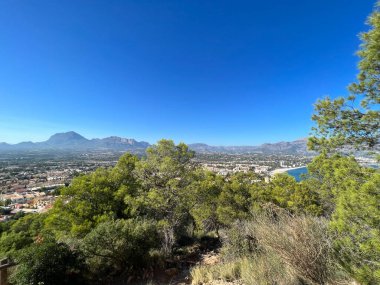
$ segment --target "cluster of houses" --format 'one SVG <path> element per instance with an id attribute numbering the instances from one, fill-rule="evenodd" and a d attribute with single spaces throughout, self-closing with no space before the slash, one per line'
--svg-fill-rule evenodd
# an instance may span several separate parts
<path id="1" fill-rule="evenodd" d="M 56 185 L 51 185 L 48 189 L 44 188 L 36 187 L 32 189 L 21 185 L 15 187 L 10 191 L 6 193 L 2 193 L 0 196 L 0 201 L 2 205 L 2 215 L 0 215 L 0 222 L 9 219 L 13 215 L 19 212 L 31 213 L 38 212 L 42 212 L 46 211 L 51 208 L 56 198 L 51 192 L 51 191 L 60 186 L 63 186 L 63 184 L 58 184 Z"/>
<path id="2" fill-rule="evenodd" d="M 204 162 L 203 167 L 208 170 L 224 176 L 225 176 L 229 174 L 240 172 L 247 173 L 251 171 L 252 171 L 259 174 L 264 174 L 262 175 L 268 174 L 270 168 L 269 166 L 265 166 L 253 164 L 242 164 L 220 163 L 215 164 L 211 163 L 205 163 Z"/>

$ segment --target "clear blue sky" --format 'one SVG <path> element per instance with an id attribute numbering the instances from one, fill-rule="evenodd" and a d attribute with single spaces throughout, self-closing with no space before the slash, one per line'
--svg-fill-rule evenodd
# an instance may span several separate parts
<path id="1" fill-rule="evenodd" d="M 307 137 L 311 126 L 312 104 L 319 98 L 328 95 L 333 97 L 346 94 L 346 86 L 355 79 L 358 60 L 354 54 L 359 44 L 357 34 L 369 28 L 363 23 L 375 4 L 375 0 L 286 0 L 216 1 L 194 0 L 181 1 L 73 0 L 0 0 L 0 140 L 12 143 L 28 140 L 37 141 L 46 140 L 52 133 L 74 130 L 89 138 L 115 135 L 153 142 L 163 137 L 190 143 L 201 142 L 217 145 L 248 145 Z"/>

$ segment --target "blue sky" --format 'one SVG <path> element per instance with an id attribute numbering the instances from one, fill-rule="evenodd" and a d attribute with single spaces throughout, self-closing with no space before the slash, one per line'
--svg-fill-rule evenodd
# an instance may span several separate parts
<path id="1" fill-rule="evenodd" d="M 194 0 L 183 1 L 71 0 L 1 0 L 0 5 L 0 140 L 12 143 L 28 140 L 37 141 L 46 140 L 52 133 L 74 130 L 89 138 L 115 135 L 153 142 L 161 138 L 169 138 L 190 143 L 203 142 L 215 145 L 250 145 L 306 137 L 312 125 L 310 118 L 313 111 L 313 103 L 320 97 L 345 95 L 347 85 L 355 79 L 358 59 L 354 54 L 359 44 L 358 33 L 369 28 L 364 23 L 374 4 L 374 0 L 317 0 L 216 1 Z"/>

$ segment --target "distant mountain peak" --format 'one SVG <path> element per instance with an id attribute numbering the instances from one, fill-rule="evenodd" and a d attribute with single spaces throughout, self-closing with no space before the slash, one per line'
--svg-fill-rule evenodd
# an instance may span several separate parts
<path id="1" fill-rule="evenodd" d="M 54 150 L 89 151 L 101 151 L 105 150 L 110 151 L 128 151 L 141 153 L 150 145 L 148 142 L 140 141 L 130 138 L 124 138 L 116 136 L 112 136 L 104 138 L 88 139 L 73 131 L 69 131 L 67 132 L 57 133 L 51 136 L 47 141 L 34 143 L 32 142 L 24 142 L 17 144 L 0 143 L 0 151 L 19 150 Z M 309 154 L 306 145 L 306 139 L 299 139 L 292 142 L 284 142 L 265 144 L 258 146 L 211 146 L 203 143 L 189 144 L 189 147 L 193 150 L 200 153 L 226 153 L 230 154 L 245 153 L 260 153 L 305 154 Z"/>
<path id="2" fill-rule="evenodd" d="M 58 133 L 57 133 L 51 136 L 45 143 L 49 145 L 53 145 L 60 146 L 64 145 L 83 144 L 88 142 L 89 140 L 84 137 L 81 135 L 73 131 L 68 131 L 70 132 Z"/>
<path id="3" fill-rule="evenodd" d="M 24 151 L 33 150 L 59 150 L 82 151 L 128 151 L 141 153 L 151 145 L 147 142 L 141 141 L 136 141 L 135 139 L 127 138 L 123 138 L 115 136 L 99 139 L 92 139 L 90 140 L 73 131 L 69 131 L 67 132 L 57 133 L 53 135 L 46 141 L 33 143 L 34 142 L 24 142 L 11 145 L 4 143 L 0 143 L 0 151 L 16 151 L 20 150 Z"/>
<path id="4" fill-rule="evenodd" d="M 81 135 L 73 131 L 70 131 L 68 132 L 57 133 L 51 136 L 48 141 L 65 140 L 88 140 Z"/>

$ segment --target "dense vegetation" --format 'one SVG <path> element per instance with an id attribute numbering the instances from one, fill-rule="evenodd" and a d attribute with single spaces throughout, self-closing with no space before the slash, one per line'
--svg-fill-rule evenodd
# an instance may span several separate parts
<path id="1" fill-rule="evenodd" d="M 287 284 L 326 284 L 333 281 L 355 279 L 364 284 L 378 284 L 380 276 L 379 260 L 380 252 L 379 204 L 380 200 L 380 173 L 373 169 L 362 167 L 353 158 L 337 154 L 330 156 L 321 153 L 309 166 L 309 178 L 297 183 L 294 178 L 284 174 L 275 176 L 269 184 L 253 173 L 239 173 L 225 177 L 203 170 L 192 164 L 191 158 L 194 154 L 183 144 L 175 145 L 172 141 L 162 140 L 147 151 L 146 157 L 140 159 L 130 154 L 123 155 L 115 167 L 108 169 L 99 169 L 93 173 L 75 178 L 70 186 L 61 189 L 60 197 L 48 213 L 27 215 L 3 225 L 0 246 L 1 253 L 11 258 L 18 264 L 11 277 L 13 284 L 67 284 L 102 283 L 119 278 L 142 275 L 149 268 L 158 267 L 165 268 L 164 260 L 180 250 L 184 239 L 195 241 L 197 236 L 212 235 L 223 239 L 223 266 L 240 268 L 235 278 L 244 278 L 248 284 L 267 284 L 246 280 L 254 277 L 246 271 L 255 272 L 258 281 L 269 275 L 275 281 L 287 276 Z M 193 270 L 195 285 L 205 281 L 198 276 L 204 271 L 217 269 L 199 267 Z M 264 275 L 260 276 L 256 268 L 261 268 Z"/>
<path id="2" fill-rule="evenodd" d="M 17 263 L 11 275 L 11 282 L 16 285 L 39 284 L 101 284 L 147 276 L 146 272 L 166 267 L 166 261 L 203 236 L 212 236 L 222 241 L 221 262 L 215 265 L 193 267 L 191 272 L 193 284 L 201 284 L 215 279 L 240 280 L 245 284 L 346 284 L 354 280 L 362 284 L 380 284 L 380 174 L 378 170 L 361 166 L 346 152 L 351 148 L 372 149 L 379 143 L 380 63 L 380 13 L 376 10 L 369 19 L 372 29 L 362 35 L 363 44 L 359 54 L 361 58 L 358 82 L 350 86 L 351 95 L 336 100 L 324 99 L 317 103 L 314 118 L 316 122 L 315 134 L 310 140 L 310 147 L 320 153 L 308 167 L 308 176 L 300 182 L 287 175 L 277 175 L 268 183 L 254 173 L 239 173 L 225 177 L 203 170 L 192 162 L 194 154 L 183 142 L 177 145 L 171 140 L 162 140 L 148 149 L 145 156 L 140 158 L 127 153 L 121 157 L 116 166 L 108 169 L 100 168 L 93 173 L 75 178 L 69 186 L 61 189 L 59 198 L 49 213 L 28 215 L 1 225 L 0 252 Z M 359 98 L 361 105 L 354 103 Z"/>

